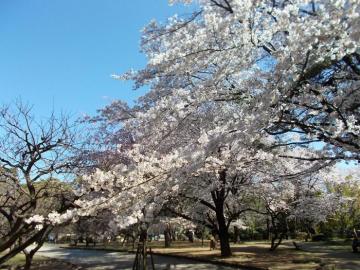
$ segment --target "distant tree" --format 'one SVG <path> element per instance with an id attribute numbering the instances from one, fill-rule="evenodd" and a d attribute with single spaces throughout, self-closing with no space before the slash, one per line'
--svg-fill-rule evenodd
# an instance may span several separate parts
<path id="1" fill-rule="evenodd" d="M 360 230 L 360 178 L 359 169 L 357 168 L 349 169 L 346 173 L 340 170 L 337 170 L 337 175 L 331 175 L 329 180 L 327 183 L 327 188 L 330 193 L 341 198 L 338 208 L 333 212 L 328 220 L 319 226 L 320 231 L 331 236 L 349 237 L 354 229 Z"/>
<path id="2" fill-rule="evenodd" d="M 91 243 L 95 246 L 97 242 L 101 242 L 105 245 L 111 240 L 115 238 L 119 232 L 115 222 L 116 218 L 110 211 L 105 210 L 95 216 L 85 216 L 79 217 L 77 221 L 71 224 L 72 233 L 74 234 L 73 240 L 75 245 L 81 240 L 85 241 L 87 247 Z"/>

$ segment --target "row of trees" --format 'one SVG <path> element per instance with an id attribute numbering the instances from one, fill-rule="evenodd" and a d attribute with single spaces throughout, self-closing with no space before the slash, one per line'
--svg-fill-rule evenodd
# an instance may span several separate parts
<path id="1" fill-rule="evenodd" d="M 272 249 L 276 248 L 289 229 L 289 217 L 309 225 L 323 221 L 336 206 L 333 202 L 340 202 L 324 188 L 329 177 L 328 168 L 340 160 L 359 162 L 359 32 L 358 2 L 354 1 L 266 1 L 204 0 L 196 2 L 199 10 L 188 16 L 174 17 L 164 24 L 153 22 L 144 29 L 142 40 L 142 50 L 150 60 L 143 70 L 113 77 L 135 81 L 135 87 L 150 85 L 150 90 L 132 108 L 122 101 L 116 101 L 102 110 L 98 116 L 89 120 L 99 124 L 102 136 L 93 136 L 107 149 L 96 153 L 107 154 L 95 171 L 83 177 L 80 193 L 89 198 L 77 201 L 83 208 L 73 215 L 94 214 L 108 207 L 118 216 L 119 226 L 126 226 L 136 222 L 151 223 L 154 218 L 163 215 L 178 216 L 207 227 L 219 236 L 222 256 L 231 256 L 228 231 L 231 223 L 253 211 L 268 216 L 273 233 Z"/>

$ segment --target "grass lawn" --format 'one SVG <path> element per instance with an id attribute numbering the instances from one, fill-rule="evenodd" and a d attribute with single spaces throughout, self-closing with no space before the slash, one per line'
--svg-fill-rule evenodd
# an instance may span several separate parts
<path id="1" fill-rule="evenodd" d="M 76 267 L 75 267 L 68 263 L 56 260 L 41 256 L 35 255 L 33 260 L 32 269 L 41 270 L 73 270 L 78 268 Z M 22 254 L 18 254 L 3 265 L 0 265 L 0 270 L 10 269 L 13 270 L 22 269 L 22 267 L 25 263 L 25 256 Z"/>
<path id="2" fill-rule="evenodd" d="M 164 248 L 164 241 L 155 241 L 149 242 L 149 247 L 152 247 L 152 251 L 159 254 L 180 256 L 210 261 L 224 262 L 236 265 L 260 267 L 264 269 L 279 270 L 309 270 L 322 269 L 331 270 L 335 269 L 340 270 L 356 270 L 360 269 L 360 254 L 352 254 L 351 243 L 346 243 L 342 240 L 329 242 L 317 242 L 299 243 L 301 250 L 296 250 L 290 241 L 286 241 L 275 252 L 269 252 L 269 242 L 248 242 L 232 245 L 233 256 L 226 258 L 221 258 L 219 248 L 210 252 L 208 240 L 204 242 L 204 247 L 201 246 L 201 242 L 190 243 L 186 241 L 177 241 L 173 243 L 171 248 Z M 133 247 L 121 247 L 119 243 L 111 243 L 105 246 L 99 244 L 94 248 L 113 249 L 123 251 L 131 251 Z M 85 247 L 82 243 L 79 247 Z"/>

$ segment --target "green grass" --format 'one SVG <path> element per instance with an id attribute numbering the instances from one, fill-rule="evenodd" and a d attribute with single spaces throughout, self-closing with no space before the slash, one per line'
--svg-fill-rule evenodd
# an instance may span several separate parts
<path id="1" fill-rule="evenodd" d="M 0 269 L 6 269 L 10 267 L 16 268 L 15 267 L 23 266 L 25 263 L 25 255 L 21 253 L 19 254 L 18 254 L 9 260 L 3 265 L 0 266 Z M 38 262 L 46 261 L 50 259 L 44 257 L 35 255 L 33 259 L 33 263 Z M 2 255 L 0 252 L 0 256 Z"/>
<path id="2" fill-rule="evenodd" d="M 8 261 L 7 260 L 6 265 L 21 265 L 25 264 L 25 256 L 22 254 L 17 254 L 16 256 L 12 258 Z"/>

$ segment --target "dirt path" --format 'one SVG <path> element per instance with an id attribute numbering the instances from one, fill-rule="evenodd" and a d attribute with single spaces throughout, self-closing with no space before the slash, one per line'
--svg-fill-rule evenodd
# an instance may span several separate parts
<path id="1" fill-rule="evenodd" d="M 114 269 L 131 270 L 134 259 L 134 254 L 130 254 L 119 252 L 111 252 L 91 250 L 65 249 L 55 245 L 46 245 L 39 251 L 39 255 L 62 260 L 67 261 L 80 266 L 84 269 L 90 269 L 94 270 L 105 269 Z M 191 260 L 162 256 L 154 256 L 156 270 L 204 270 L 233 270 L 234 268 L 215 265 L 207 263 L 202 263 Z"/>

